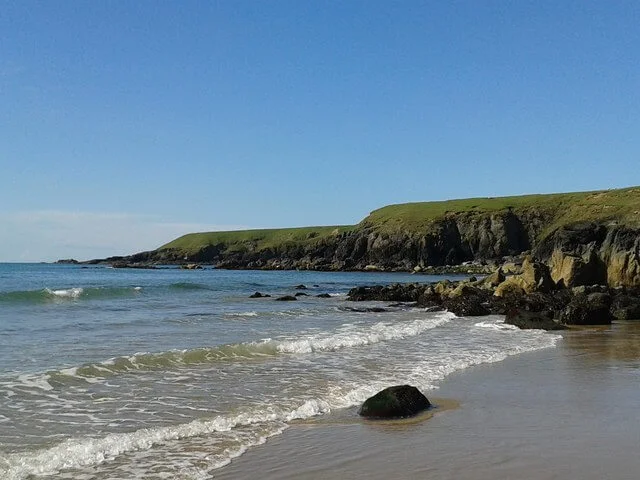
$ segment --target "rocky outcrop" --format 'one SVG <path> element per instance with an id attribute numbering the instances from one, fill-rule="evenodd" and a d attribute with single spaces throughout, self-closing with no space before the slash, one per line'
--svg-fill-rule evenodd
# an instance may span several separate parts
<path id="1" fill-rule="evenodd" d="M 614 224 L 608 225 L 588 223 L 562 227 L 541 242 L 536 249 L 536 256 L 549 264 L 553 280 L 561 286 L 570 287 L 581 285 L 604 284 L 614 287 L 640 285 L 640 230 Z"/>
<path id="2" fill-rule="evenodd" d="M 428 312 L 445 309 L 461 317 L 469 317 L 495 314 L 507 316 L 505 322 L 523 328 L 538 328 L 548 330 L 562 329 L 565 325 L 609 325 L 613 319 L 640 319 L 640 289 L 611 288 L 597 285 L 551 290 L 543 288 L 527 293 L 524 289 L 518 288 L 502 295 L 494 294 L 507 283 L 508 279 L 494 289 L 477 287 L 477 282 L 459 282 L 443 281 L 432 284 L 398 284 L 386 286 L 356 287 L 349 292 L 348 299 L 354 301 L 377 301 L 410 302 L 412 306 L 425 308 Z M 363 311 L 375 311 L 373 307 L 368 307 Z M 536 286 L 545 282 L 534 282 Z"/>
<path id="3" fill-rule="evenodd" d="M 535 292 L 549 292 L 555 288 L 555 282 L 553 281 L 548 268 L 545 264 L 533 261 L 530 257 L 526 257 L 522 265 L 521 273 L 508 277 L 501 283 L 497 287 L 494 293 L 497 297 L 506 296 L 522 292 L 528 294 Z"/>
<path id="4" fill-rule="evenodd" d="M 60 264 L 70 264 L 75 265 L 81 262 L 75 259 L 60 259 L 53 263 Z"/>
<path id="5" fill-rule="evenodd" d="M 429 400 L 415 387 L 407 385 L 388 387 L 365 401 L 359 411 L 359 415 L 369 418 L 381 419 L 390 418 L 400 418 L 413 416 L 431 407 Z"/>

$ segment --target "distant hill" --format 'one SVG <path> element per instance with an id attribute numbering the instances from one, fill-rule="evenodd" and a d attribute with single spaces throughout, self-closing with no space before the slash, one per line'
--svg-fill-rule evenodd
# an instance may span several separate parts
<path id="1" fill-rule="evenodd" d="M 224 268 L 343 270 L 383 269 L 388 270 L 411 270 L 431 266 L 454 265 L 469 261 L 484 262 L 531 251 L 543 260 L 549 261 L 558 247 L 566 254 L 582 257 L 590 250 L 605 266 L 615 260 L 631 279 L 640 278 L 638 235 L 640 228 L 640 186 L 621 189 L 586 192 L 464 199 L 391 205 L 375 210 L 357 225 L 194 233 L 188 234 L 172 241 L 151 252 L 143 252 L 123 259 L 132 262 L 170 263 L 201 262 Z"/>

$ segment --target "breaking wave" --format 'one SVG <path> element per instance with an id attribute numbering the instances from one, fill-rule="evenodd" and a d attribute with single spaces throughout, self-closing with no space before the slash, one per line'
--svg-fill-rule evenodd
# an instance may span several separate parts
<path id="1" fill-rule="evenodd" d="M 39 304 L 58 301 L 74 300 L 110 299 L 122 297 L 131 297 L 140 294 L 144 288 L 137 286 L 132 287 L 73 287 L 61 289 L 44 288 L 44 289 L 22 291 L 4 292 L 0 292 L 0 303 L 19 304 L 19 303 L 30 304 Z"/>

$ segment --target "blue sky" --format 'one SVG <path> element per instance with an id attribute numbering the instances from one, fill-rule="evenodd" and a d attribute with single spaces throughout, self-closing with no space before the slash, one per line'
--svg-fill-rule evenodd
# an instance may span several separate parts
<path id="1" fill-rule="evenodd" d="M 466 197 L 602 189 L 640 184 L 640 2 L 632 1 L 279 1 L 37 1 L 0 2 L 0 249 L 0 261 L 46 261 L 65 257 L 90 258 L 151 249 L 189 231 L 356 223 L 374 209 L 391 203 Z"/>

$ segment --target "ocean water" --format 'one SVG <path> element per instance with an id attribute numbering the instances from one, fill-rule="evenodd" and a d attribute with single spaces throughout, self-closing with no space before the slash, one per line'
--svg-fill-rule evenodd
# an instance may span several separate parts
<path id="1" fill-rule="evenodd" d="M 139 270 L 40 264 L 0 264 L 0 479 L 21 479 L 42 476 L 75 479 L 181 478 L 188 479 L 211 478 L 217 470 L 252 447 L 286 431 L 291 422 L 344 409 L 352 410 L 369 396 L 391 384 L 410 383 L 429 393 L 449 374 L 480 364 L 500 361 L 511 355 L 555 346 L 561 337 L 541 331 L 522 331 L 503 324 L 501 317 L 459 318 L 448 312 L 431 313 L 415 308 L 390 307 L 384 312 L 352 312 L 347 307 L 366 305 L 346 301 L 345 294 L 352 286 L 438 280 L 434 277 L 378 273 L 281 272 L 165 269 Z M 298 283 L 309 287 L 296 302 L 276 302 L 273 297 L 295 293 Z M 254 291 L 272 294 L 272 298 L 248 299 Z M 319 293 L 330 293 L 332 298 L 317 298 Z"/>

